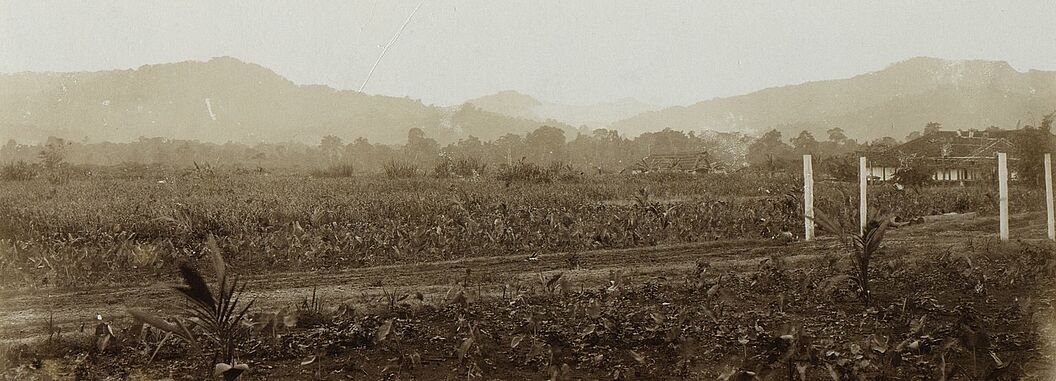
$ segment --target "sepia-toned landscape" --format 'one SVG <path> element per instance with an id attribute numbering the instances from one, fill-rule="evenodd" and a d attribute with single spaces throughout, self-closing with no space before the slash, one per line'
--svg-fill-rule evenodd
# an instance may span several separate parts
<path id="1" fill-rule="evenodd" d="M 0 149 L 0 378 L 12 380 L 373 380 L 431 379 L 503 380 L 1049 380 L 1056 376 L 1056 224 L 1050 154 L 1056 151 L 1056 50 L 1050 45 L 1056 6 L 968 5 L 939 15 L 932 5 L 851 6 L 839 4 L 697 5 L 438 2 L 323 2 L 307 9 L 288 5 L 120 2 L 70 5 L 61 11 L 24 1 L 0 2 Z M 1029 34 L 955 22 L 1015 16 L 1037 21 Z M 911 28 L 886 16 L 936 18 L 965 36 Z M 67 26 L 39 35 L 33 26 L 58 26 L 66 13 L 84 13 L 87 38 Z M 899 56 L 889 61 L 833 67 L 838 49 L 856 55 Z M 797 50 L 784 38 L 789 24 L 804 41 L 846 38 L 834 51 L 819 42 Z M 667 28 L 683 28 L 689 36 L 664 38 Z M 763 30 L 767 38 L 744 37 L 746 29 Z"/>

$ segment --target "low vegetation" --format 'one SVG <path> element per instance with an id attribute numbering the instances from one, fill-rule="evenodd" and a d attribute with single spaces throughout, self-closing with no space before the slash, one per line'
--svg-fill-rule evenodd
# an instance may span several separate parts
<path id="1" fill-rule="evenodd" d="M 574 182 L 579 180 L 584 175 L 570 164 L 558 162 L 552 162 L 547 167 L 523 160 L 514 163 L 501 165 L 495 178 L 507 184 L 516 183 L 543 184 L 557 182 Z"/>
<path id="2" fill-rule="evenodd" d="M 333 178 L 352 177 L 355 173 L 355 167 L 350 164 L 334 164 L 327 167 L 311 171 L 311 176 L 321 178 Z"/>
<path id="3" fill-rule="evenodd" d="M 1051 318 L 1052 279 L 1056 274 L 1056 252 L 1047 244 L 973 242 L 947 247 L 945 254 L 926 239 L 889 247 L 870 270 L 877 282 L 868 303 L 825 285 L 832 276 L 855 266 L 851 260 L 838 260 L 830 269 L 825 255 L 789 248 L 754 257 L 698 262 L 695 267 L 669 272 L 662 280 L 614 271 L 596 281 L 559 271 L 540 273 L 537 281 L 525 278 L 498 285 L 472 274 L 452 274 L 453 283 L 444 291 L 423 296 L 421 290 L 387 291 L 380 297 L 339 303 L 312 293 L 292 314 L 283 309 L 248 313 L 245 335 L 216 349 L 241 352 L 240 358 L 260 365 L 204 367 L 192 340 L 167 343 L 153 332 L 185 332 L 180 328 L 158 323 L 145 330 L 135 319 L 113 322 L 113 344 L 101 350 L 87 349 L 88 340 L 62 333 L 33 345 L 7 348 L 5 377 L 155 378 L 202 379 L 210 370 L 230 381 L 235 373 L 253 379 L 410 379 L 440 376 L 471 379 L 781 379 L 800 380 L 895 379 L 1021 379 L 1045 361 L 1037 325 Z M 237 301 L 204 309 L 205 281 L 187 271 L 181 292 L 194 301 L 186 314 L 199 324 L 218 319 L 210 311 L 236 311 Z M 187 337 L 209 336 L 210 329 L 198 324 Z M 216 277 L 224 284 L 223 266 Z M 500 293 L 485 291 L 498 286 Z"/>
<path id="4" fill-rule="evenodd" d="M 421 175 L 421 171 L 416 165 L 404 162 L 397 161 L 393 160 L 386 164 L 383 168 L 383 174 L 390 179 L 403 179 L 416 177 Z"/>
<path id="5" fill-rule="evenodd" d="M 487 164 L 483 162 L 479 159 L 474 157 L 464 157 L 456 160 L 449 157 L 444 157 L 437 162 L 433 170 L 433 175 L 438 178 L 478 178 L 486 175 L 487 171 Z"/>
<path id="6" fill-rule="evenodd" d="M 185 259 L 203 251 L 208 235 L 247 273 L 333 269 L 485 256 L 609 249 L 736 239 L 794 238 L 802 233 L 802 196 L 799 178 L 745 174 L 691 176 L 682 174 L 584 175 L 559 164 L 548 168 L 525 163 L 505 179 L 498 173 L 474 180 L 421 177 L 388 179 L 385 175 L 362 175 L 354 179 L 306 177 L 302 175 L 214 170 L 149 173 L 149 168 L 96 174 L 57 185 L 41 179 L 0 184 L 0 287 L 81 286 L 97 284 L 132 283 L 174 273 Z M 869 202 L 905 223 L 922 216 L 954 212 L 996 213 L 996 190 L 989 187 L 927 187 L 916 193 L 881 184 L 871 186 Z M 817 209 L 830 210 L 844 206 L 848 194 L 855 194 L 851 184 L 818 182 Z M 1014 213 L 1042 209 L 1040 190 L 1014 187 L 1010 203 Z"/>
<path id="7" fill-rule="evenodd" d="M 36 176 L 38 171 L 37 166 L 29 164 L 23 161 L 19 161 L 19 162 L 7 164 L 0 166 L 0 180 L 5 181 L 26 181 L 31 180 Z"/>

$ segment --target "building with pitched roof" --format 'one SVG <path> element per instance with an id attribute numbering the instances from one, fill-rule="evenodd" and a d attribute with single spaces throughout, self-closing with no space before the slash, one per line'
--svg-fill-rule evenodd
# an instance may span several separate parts
<path id="1" fill-rule="evenodd" d="M 688 152 L 657 154 L 653 154 L 646 157 L 627 170 L 634 173 L 659 172 L 709 173 L 718 170 L 718 165 L 712 161 L 707 151 L 700 151 L 698 152 Z"/>
<path id="2" fill-rule="evenodd" d="M 1015 138 L 1022 130 L 958 130 L 954 131 L 944 130 L 934 132 L 880 152 L 866 153 L 869 175 L 871 179 L 884 181 L 891 180 L 897 170 L 911 160 L 917 160 L 932 170 L 932 179 L 936 181 L 949 181 L 962 182 L 979 181 L 992 179 L 996 172 L 996 153 L 1003 152 L 1009 154 L 1009 161 L 1017 160 L 1013 155 L 1015 148 Z"/>

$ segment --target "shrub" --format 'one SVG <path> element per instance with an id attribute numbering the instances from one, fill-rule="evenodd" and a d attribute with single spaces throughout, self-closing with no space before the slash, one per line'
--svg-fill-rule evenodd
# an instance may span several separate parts
<path id="1" fill-rule="evenodd" d="M 384 166 L 384 172 L 387 177 L 391 179 L 412 178 L 419 175 L 419 169 L 416 165 L 408 163 L 393 160 Z"/>
<path id="2" fill-rule="evenodd" d="M 523 158 L 513 164 L 505 164 L 501 165 L 496 175 L 496 178 L 507 183 L 515 182 L 534 183 L 549 183 L 553 181 L 551 175 L 546 169 L 535 163 L 529 162 Z"/>
<path id="3" fill-rule="evenodd" d="M 820 160 L 824 171 L 833 179 L 840 181 L 856 181 L 858 176 L 858 163 L 854 154 L 849 155 L 835 156 Z"/>
<path id="4" fill-rule="evenodd" d="M 913 188 L 919 192 L 921 188 L 929 184 L 932 180 L 932 173 L 931 168 L 923 163 L 919 160 L 911 159 L 903 161 L 902 165 L 898 168 L 893 176 L 895 182 L 903 186 Z"/>
<path id="5" fill-rule="evenodd" d="M 34 166 L 23 161 L 15 163 L 6 164 L 0 167 L 0 180 L 9 181 L 27 181 L 32 179 L 37 175 Z"/>
<path id="6" fill-rule="evenodd" d="M 528 162 L 523 158 L 516 163 L 511 165 L 505 164 L 500 167 L 496 176 L 498 180 L 508 183 L 514 182 L 531 183 L 551 183 L 555 181 L 568 182 L 575 182 L 582 179 L 582 173 L 578 172 L 571 164 L 559 162 L 552 162 L 547 168 L 531 162 Z"/>
<path id="7" fill-rule="evenodd" d="M 569 163 L 553 162 L 548 169 L 552 177 L 556 180 L 562 182 L 577 182 L 582 179 L 583 174 L 575 169 L 572 164 Z"/>
<path id="8" fill-rule="evenodd" d="M 484 174 L 486 169 L 487 164 L 475 157 L 466 157 L 456 160 L 449 157 L 445 157 L 437 163 L 433 171 L 434 175 L 438 178 L 450 178 L 455 177 L 468 178 L 480 176 Z"/>
<path id="9" fill-rule="evenodd" d="M 312 170 L 310 174 L 314 177 L 325 178 L 353 177 L 355 170 L 354 165 L 345 163 L 347 164 L 334 164 L 325 168 Z"/>

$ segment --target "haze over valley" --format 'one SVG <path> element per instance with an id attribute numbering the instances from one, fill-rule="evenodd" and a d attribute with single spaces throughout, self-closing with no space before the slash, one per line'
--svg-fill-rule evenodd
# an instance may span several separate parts
<path id="1" fill-rule="evenodd" d="M 567 138 L 599 128 L 612 129 L 628 137 L 668 128 L 688 132 L 737 132 L 756 135 L 774 128 L 788 135 L 804 130 L 817 134 L 838 126 L 852 137 L 869 140 L 886 136 L 900 139 L 929 122 L 939 122 L 950 128 L 983 129 L 992 126 L 1011 128 L 1051 112 L 1056 104 L 1056 72 L 1035 70 L 1019 71 L 1002 61 L 950 60 L 920 57 L 897 62 L 884 69 L 847 78 L 818 81 L 765 89 L 738 96 L 704 100 L 688 105 L 654 106 L 632 99 L 586 105 L 567 105 L 546 101 L 511 90 L 477 98 L 452 106 L 429 105 L 413 98 L 366 94 L 351 90 L 338 90 L 322 85 L 299 85 L 262 66 L 223 56 L 204 62 L 191 61 L 143 66 L 132 70 L 62 73 L 21 73 L 0 75 L 0 138 L 32 143 L 54 136 L 77 141 L 130 141 L 147 136 L 221 143 L 292 142 L 317 143 L 323 136 L 332 135 L 348 140 L 365 138 L 374 143 L 393 144 L 405 142 L 409 130 L 416 127 L 443 144 L 472 136 L 487 141 L 512 133 L 523 135 L 545 124 L 564 130 Z"/>

